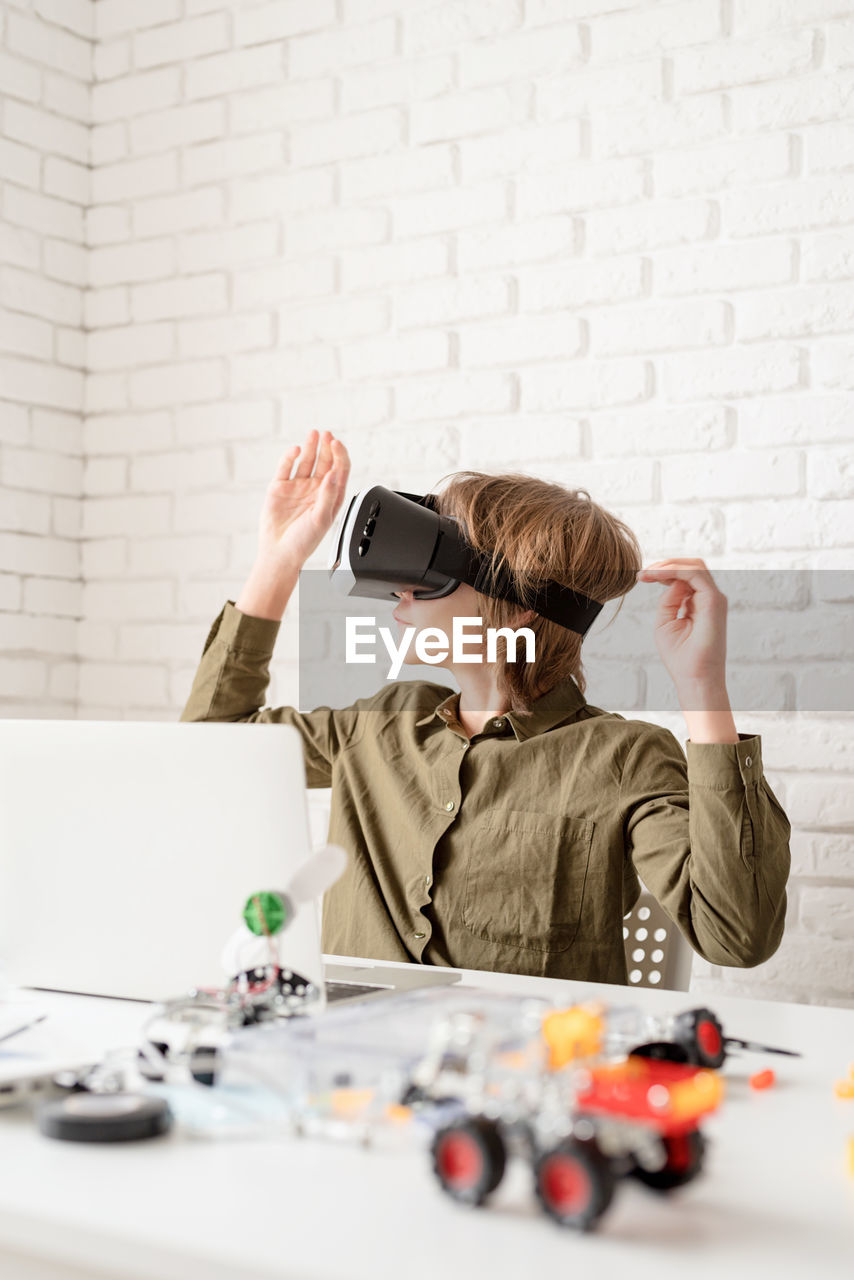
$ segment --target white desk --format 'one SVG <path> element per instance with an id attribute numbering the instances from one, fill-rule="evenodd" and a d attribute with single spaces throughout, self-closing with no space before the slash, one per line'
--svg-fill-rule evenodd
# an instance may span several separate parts
<path id="1" fill-rule="evenodd" d="M 450 1201 L 435 1184 L 423 1151 L 370 1151 L 320 1140 L 192 1139 L 175 1130 L 161 1139 L 115 1146 L 62 1143 L 40 1136 L 27 1109 L 0 1113 L 0 1275 L 5 1280 L 285 1280 L 432 1280 L 489 1274 L 490 1280 L 588 1276 L 654 1280 L 713 1278 L 849 1280 L 854 1273 L 854 1180 L 847 1168 L 847 1139 L 854 1136 L 854 1102 L 835 1099 L 832 1086 L 854 1060 L 854 1011 L 719 997 L 711 1003 L 729 1034 L 804 1051 L 803 1059 L 754 1054 L 729 1057 L 722 1071 L 729 1085 L 722 1109 L 702 1126 L 710 1141 L 704 1174 L 668 1199 L 629 1178 L 619 1183 L 612 1207 L 589 1236 L 559 1228 L 538 1211 L 527 1167 L 512 1162 L 502 1186 L 483 1209 L 469 1210 Z M 654 1010 L 677 1011 L 697 1003 L 684 994 L 463 972 L 465 984 L 554 995 L 563 1000 L 636 1001 Z M 145 1005 L 58 995 L 43 998 L 55 1020 L 100 1031 L 105 1046 L 132 1043 L 145 1014 Z M 777 1086 L 763 1093 L 749 1089 L 747 1076 L 769 1065 L 777 1072 Z"/>

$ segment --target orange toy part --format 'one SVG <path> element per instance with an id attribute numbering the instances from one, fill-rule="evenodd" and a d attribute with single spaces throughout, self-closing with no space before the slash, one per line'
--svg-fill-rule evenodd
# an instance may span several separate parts
<path id="1" fill-rule="evenodd" d="M 838 1080 L 834 1087 L 834 1092 L 837 1097 L 847 1099 L 854 1098 L 854 1079 Z"/>
<path id="2" fill-rule="evenodd" d="M 386 1105 L 384 1113 L 391 1122 L 398 1125 L 407 1124 L 411 1121 L 412 1117 L 411 1108 L 404 1105 L 391 1103 Z"/>
<path id="3" fill-rule="evenodd" d="M 330 1098 L 333 1114 L 344 1117 L 349 1116 L 358 1116 L 367 1109 L 374 1096 L 375 1091 L 371 1089 L 339 1088 L 331 1091 Z"/>
<path id="4" fill-rule="evenodd" d="M 574 1060 L 598 1056 L 601 1050 L 603 1031 L 603 1022 L 601 1005 L 576 1005 L 563 1010 L 559 1010 L 545 1015 L 542 1024 L 542 1033 L 549 1050 L 549 1069 L 557 1070 Z"/>
<path id="5" fill-rule="evenodd" d="M 751 1076 L 749 1082 L 751 1087 L 755 1090 L 763 1090 L 772 1087 L 776 1079 L 774 1071 L 770 1069 L 766 1069 Z"/>

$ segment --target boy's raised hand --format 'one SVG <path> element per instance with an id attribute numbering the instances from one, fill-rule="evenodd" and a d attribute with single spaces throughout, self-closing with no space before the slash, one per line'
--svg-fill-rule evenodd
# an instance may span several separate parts
<path id="1" fill-rule="evenodd" d="M 303 446 L 292 446 L 283 454 L 266 493 L 259 524 L 259 560 L 273 566 L 300 569 L 331 527 L 343 503 L 350 470 L 350 459 L 345 446 L 328 431 L 321 433 L 314 429 L 308 432 Z"/>
<path id="2" fill-rule="evenodd" d="M 660 598 L 654 636 L 659 653 L 677 688 L 689 693 L 697 686 L 724 687 L 726 679 L 726 648 L 727 598 L 719 589 L 703 560 L 694 558 L 675 558 L 654 563 L 637 573 L 638 581 L 656 582 L 668 588 Z"/>

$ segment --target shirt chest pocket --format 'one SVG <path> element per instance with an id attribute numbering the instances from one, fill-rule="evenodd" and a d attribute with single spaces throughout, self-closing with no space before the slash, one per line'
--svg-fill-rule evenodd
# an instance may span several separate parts
<path id="1" fill-rule="evenodd" d="M 463 918 L 466 928 L 479 938 L 499 944 L 539 952 L 565 952 L 573 943 L 578 927 L 596 823 L 590 819 L 520 810 L 489 809 L 469 832 Z"/>

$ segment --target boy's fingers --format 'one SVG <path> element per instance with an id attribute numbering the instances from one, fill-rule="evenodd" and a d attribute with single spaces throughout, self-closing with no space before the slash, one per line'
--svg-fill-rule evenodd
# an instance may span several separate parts
<path id="1" fill-rule="evenodd" d="M 274 481 L 280 481 L 289 479 L 294 460 L 299 452 L 299 446 L 292 446 L 282 455 L 278 464 L 274 477 Z"/>
<path id="2" fill-rule="evenodd" d="M 345 447 L 335 440 L 334 445 L 339 446 L 335 449 L 333 467 L 340 484 L 345 487 L 350 471 L 350 461 Z"/>
<path id="3" fill-rule="evenodd" d="M 307 435 L 300 460 L 295 473 L 295 477 L 302 478 L 307 478 L 311 476 L 316 456 L 318 431 L 312 428 Z"/>
<path id="4" fill-rule="evenodd" d="M 689 567 L 698 566 L 706 569 L 704 561 L 698 558 L 670 558 L 659 561 L 652 562 L 648 565 L 644 566 L 641 572 L 668 567 Z"/>
<path id="5" fill-rule="evenodd" d="M 333 464 L 333 460 L 332 439 L 331 432 L 324 431 L 320 438 L 320 447 L 318 452 L 317 465 L 315 471 L 315 478 L 322 478 L 328 471 Z"/>
<path id="6" fill-rule="evenodd" d="M 650 566 L 647 570 L 642 570 L 638 577 L 647 577 L 657 580 L 662 585 L 669 585 L 679 581 L 688 583 L 693 590 L 703 593 L 719 594 L 718 589 L 710 572 L 706 567 L 698 567 L 703 564 L 699 561 L 697 567 L 682 565 L 677 567 L 666 563 L 661 567 Z"/>
<path id="7" fill-rule="evenodd" d="M 321 523 L 330 524 L 333 517 L 337 496 L 337 488 L 333 472 L 328 471 L 322 479 L 316 502 L 317 515 Z"/>

